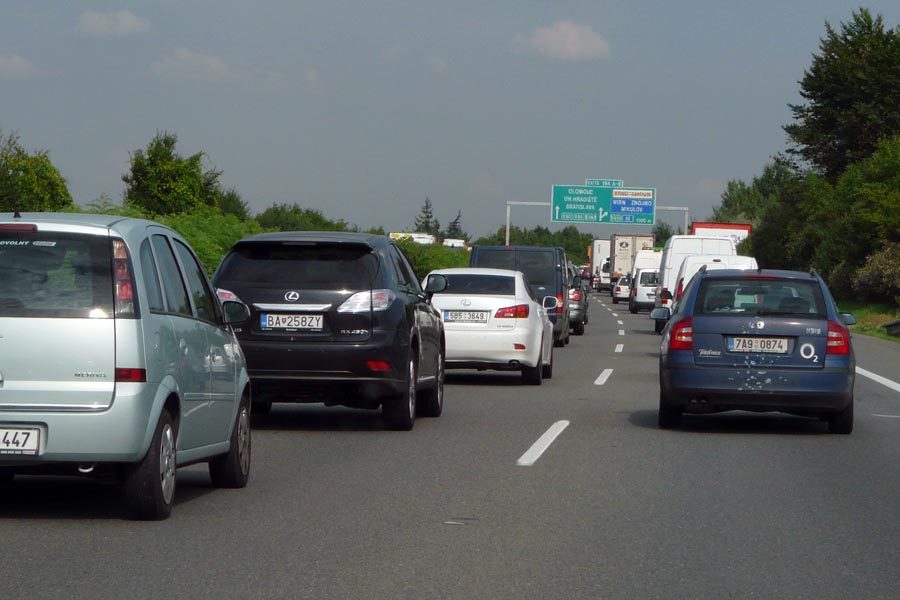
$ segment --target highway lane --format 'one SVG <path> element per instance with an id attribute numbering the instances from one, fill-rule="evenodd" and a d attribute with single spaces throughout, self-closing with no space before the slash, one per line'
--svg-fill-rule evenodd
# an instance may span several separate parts
<path id="1" fill-rule="evenodd" d="M 867 378 L 857 377 L 857 424 L 852 436 L 830 436 L 818 421 L 779 415 L 734 414 L 687 417 L 679 430 L 659 431 L 655 425 L 658 390 L 655 359 L 659 341 L 646 314 L 630 315 L 626 307 L 595 297 L 586 334 L 555 350 L 554 378 L 537 387 L 520 385 L 517 374 L 450 372 L 444 417 L 419 420 L 412 432 L 387 432 L 375 413 L 314 406 L 277 406 L 272 415 L 255 421 L 253 476 L 246 490 L 213 490 L 202 466 L 179 471 L 178 503 L 169 521 L 138 524 L 124 519 L 115 487 L 76 479 L 22 478 L 4 492 L 0 504 L 0 597 L 7 598 L 352 598 L 545 598 L 896 597 L 900 584 L 900 526 L 895 511 L 900 502 L 900 420 L 873 415 L 900 414 L 900 394 Z M 860 365 L 897 380 L 878 360 L 890 360 L 890 350 L 854 336 Z M 529 467 L 516 462 L 552 426 L 562 420 L 569 423 Z M 603 385 L 594 383 L 609 369 Z"/>

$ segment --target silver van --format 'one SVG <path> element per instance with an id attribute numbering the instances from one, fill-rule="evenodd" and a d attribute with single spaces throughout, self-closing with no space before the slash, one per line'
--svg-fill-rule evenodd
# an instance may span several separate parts
<path id="1" fill-rule="evenodd" d="M 167 518 L 174 500 L 177 467 L 207 460 L 213 484 L 226 487 L 244 487 L 250 470 L 250 386 L 243 356 L 231 325 L 249 319 L 248 307 L 238 302 L 219 302 L 195 253 L 178 233 L 151 221 L 103 215 L 38 213 L 0 214 L 0 485 L 8 485 L 17 474 L 77 474 L 114 477 L 123 484 L 129 503 L 139 518 Z"/>

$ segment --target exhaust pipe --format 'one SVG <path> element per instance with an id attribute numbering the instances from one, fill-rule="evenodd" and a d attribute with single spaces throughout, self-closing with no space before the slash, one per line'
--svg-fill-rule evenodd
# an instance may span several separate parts
<path id="1" fill-rule="evenodd" d="M 508 364 L 509 364 L 510 367 L 516 368 L 520 367 L 520 362 L 517 360 L 510 360 Z"/>
<path id="2" fill-rule="evenodd" d="M 78 472 L 82 474 L 88 474 L 92 473 L 95 468 L 95 464 L 83 464 L 78 466 Z"/>

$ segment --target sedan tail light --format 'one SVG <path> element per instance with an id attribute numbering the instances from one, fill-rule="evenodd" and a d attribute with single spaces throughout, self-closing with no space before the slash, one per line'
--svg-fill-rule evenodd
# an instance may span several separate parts
<path id="1" fill-rule="evenodd" d="M 501 308 L 496 311 L 494 318 L 528 318 L 529 314 L 529 306 L 526 304 L 522 304 L 513 306 Z"/>
<path id="2" fill-rule="evenodd" d="M 670 333 L 669 350 L 693 350 L 693 344 L 692 317 L 686 317 L 674 325 Z"/>
<path id="3" fill-rule="evenodd" d="M 826 349 L 826 354 L 837 355 L 847 355 L 850 351 L 850 338 L 848 329 L 834 321 L 828 321 Z"/>

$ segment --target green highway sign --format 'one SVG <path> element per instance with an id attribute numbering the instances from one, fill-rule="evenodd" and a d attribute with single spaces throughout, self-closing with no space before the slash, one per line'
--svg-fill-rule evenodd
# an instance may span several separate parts
<path id="1" fill-rule="evenodd" d="M 642 225 L 655 225 L 656 190 L 652 188 L 616 188 L 593 186 L 569 185 L 553 185 L 551 191 L 551 222 L 574 223 L 596 223 Z"/>
<path id="2" fill-rule="evenodd" d="M 624 187 L 624 182 L 620 179 L 585 179 L 585 186 L 593 186 L 614 188 L 619 187 Z"/>

